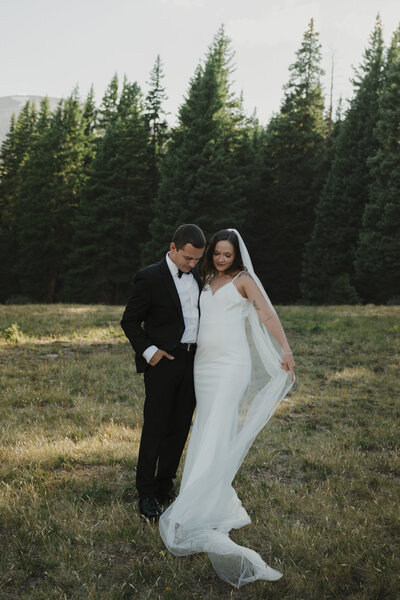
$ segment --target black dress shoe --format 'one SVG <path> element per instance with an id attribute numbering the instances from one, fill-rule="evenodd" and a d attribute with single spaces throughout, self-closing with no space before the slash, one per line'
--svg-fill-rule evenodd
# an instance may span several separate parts
<path id="1" fill-rule="evenodd" d="M 150 520 L 158 520 L 163 511 L 157 499 L 152 497 L 142 499 L 139 503 L 139 507 L 141 515 L 146 518 Z"/>
<path id="2" fill-rule="evenodd" d="M 160 504 L 168 504 L 172 503 L 177 497 L 178 493 L 173 486 L 168 492 L 161 494 L 158 495 L 157 498 Z"/>

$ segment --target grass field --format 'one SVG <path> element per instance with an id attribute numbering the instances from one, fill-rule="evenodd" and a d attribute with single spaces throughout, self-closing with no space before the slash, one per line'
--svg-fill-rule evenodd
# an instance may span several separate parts
<path id="1" fill-rule="evenodd" d="M 165 551 L 156 526 L 142 521 L 138 516 L 134 477 L 142 421 L 143 381 L 134 370 L 133 353 L 119 327 L 122 307 L 60 305 L 0 306 L 0 600 L 79 599 L 85 600 L 160 599 L 214 599 L 323 600 L 400 599 L 400 528 L 399 393 L 400 307 L 277 307 L 297 359 L 297 384 L 256 440 L 233 485 L 252 519 L 251 525 L 231 535 L 234 540 L 258 551 L 266 561 L 285 575 L 277 582 L 256 582 L 237 591 L 217 578 L 206 555 L 175 558 Z"/>

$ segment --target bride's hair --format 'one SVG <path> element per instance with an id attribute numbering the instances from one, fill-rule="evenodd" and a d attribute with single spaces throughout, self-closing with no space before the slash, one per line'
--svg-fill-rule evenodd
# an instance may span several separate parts
<path id="1" fill-rule="evenodd" d="M 234 249 L 234 259 L 232 265 L 224 272 L 228 274 L 235 274 L 241 271 L 247 270 L 242 261 L 238 238 L 235 232 L 231 230 L 224 229 L 219 231 L 213 235 L 207 248 L 205 254 L 202 268 L 203 282 L 204 285 L 208 283 L 217 272 L 214 266 L 213 257 L 216 245 L 220 241 L 229 241 L 232 245 Z"/>

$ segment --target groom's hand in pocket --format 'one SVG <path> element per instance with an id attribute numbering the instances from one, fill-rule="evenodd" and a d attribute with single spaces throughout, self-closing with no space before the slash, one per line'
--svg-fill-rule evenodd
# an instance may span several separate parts
<path id="1" fill-rule="evenodd" d="M 152 357 L 149 362 L 150 366 L 155 366 L 164 356 L 168 359 L 170 360 L 174 360 L 174 356 L 171 355 L 165 351 L 160 349 L 158 349 Z"/>

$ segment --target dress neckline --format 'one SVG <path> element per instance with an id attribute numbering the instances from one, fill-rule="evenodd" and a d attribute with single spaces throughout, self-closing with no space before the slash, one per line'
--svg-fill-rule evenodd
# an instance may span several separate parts
<path id="1" fill-rule="evenodd" d="M 233 277 L 232 279 L 223 285 L 219 287 L 213 292 L 210 284 L 209 283 L 209 288 L 212 295 L 213 296 L 219 292 L 217 291 L 219 291 L 224 288 L 231 283 L 233 283 L 234 279 Z"/>
<path id="2" fill-rule="evenodd" d="M 246 271 L 241 271 L 238 273 L 226 283 L 223 285 L 222 285 L 213 292 L 211 287 L 211 283 L 208 284 L 209 286 L 210 291 L 213 297 L 216 293 L 223 288 L 224 288 L 231 283 L 233 283 L 241 273 L 245 272 Z M 238 291 L 240 294 L 239 290 Z"/>

